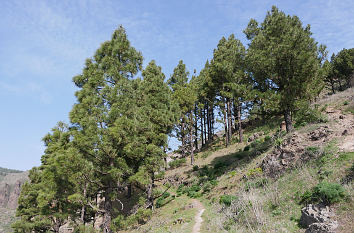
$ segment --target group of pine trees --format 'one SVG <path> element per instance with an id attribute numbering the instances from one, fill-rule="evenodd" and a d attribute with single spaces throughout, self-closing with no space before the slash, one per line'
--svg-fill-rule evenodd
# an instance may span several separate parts
<path id="1" fill-rule="evenodd" d="M 353 49 L 342 51 L 329 62 L 325 61 L 326 57 L 325 46 L 319 46 L 313 38 L 309 26 L 304 27 L 298 17 L 287 15 L 274 7 L 268 13 L 261 24 L 252 19 L 244 31 L 249 40 L 248 49 L 233 34 L 220 40 L 211 58 L 197 76 L 195 71 L 191 78 L 183 61 L 179 62 L 167 82 L 161 68 L 153 60 L 142 70 L 143 56 L 131 46 L 124 29 L 120 26 L 113 34 L 111 40 L 104 42 L 96 52 L 92 58 L 86 60 L 85 66 L 81 74 L 72 79 L 79 90 L 75 93 L 77 100 L 70 113 L 70 125 L 60 122 L 43 139 L 46 147 L 41 166 L 31 169 L 29 177 L 31 182 L 24 184 L 19 200 L 17 214 L 20 218 L 13 226 L 15 232 L 59 232 L 59 228 L 69 220 L 79 225 L 90 223 L 100 215 L 102 219 L 101 232 L 108 233 L 119 227 L 122 218 L 153 209 L 154 205 L 154 183 L 156 176 L 166 165 L 164 161 L 167 149 L 167 139 L 174 131 L 176 136 L 181 142 L 180 151 L 183 156 L 190 156 L 192 165 L 194 161 L 194 152 L 214 140 L 216 121 L 223 124 L 225 147 L 230 143 L 233 133 L 237 131 L 240 143 L 243 139 L 242 122 L 246 113 L 265 118 L 274 115 L 283 115 L 288 133 L 293 130 L 292 117 L 299 108 L 307 104 L 318 95 L 327 83 L 333 92 L 350 86 L 350 80 L 353 74 Z M 134 207 L 127 211 L 127 204 Z M 142 78 L 136 77 L 140 71 Z M 139 200 L 132 194 L 138 194 Z"/>

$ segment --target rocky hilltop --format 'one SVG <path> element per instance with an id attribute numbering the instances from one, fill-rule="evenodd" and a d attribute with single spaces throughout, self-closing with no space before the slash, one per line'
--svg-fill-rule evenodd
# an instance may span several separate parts
<path id="1" fill-rule="evenodd" d="M 0 233 L 12 232 L 11 225 L 15 218 L 15 212 L 17 205 L 18 200 L 23 183 L 28 180 L 28 171 L 24 172 L 13 170 L 8 169 L 0 168 Z"/>
<path id="2" fill-rule="evenodd" d="M 0 180 L 0 207 L 4 208 L 15 209 L 16 209 L 17 205 L 18 198 L 20 194 L 22 184 L 26 181 L 28 180 L 28 172 L 22 172 L 20 173 L 9 173 L 5 176 L 3 178 L 1 182 Z"/>

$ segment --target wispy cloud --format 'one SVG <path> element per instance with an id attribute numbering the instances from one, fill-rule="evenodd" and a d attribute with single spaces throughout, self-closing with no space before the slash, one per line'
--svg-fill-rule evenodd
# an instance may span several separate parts
<path id="1" fill-rule="evenodd" d="M 33 96 L 42 103 L 45 104 L 50 104 L 52 99 L 52 98 L 48 91 L 45 90 L 42 86 L 37 83 L 31 82 L 20 84 L 7 83 L 5 82 L 0 81 L 0 89 L 3 93 L 7 92 L 13 95 L 20 96 L 27 98 L 30 96 Z"/>

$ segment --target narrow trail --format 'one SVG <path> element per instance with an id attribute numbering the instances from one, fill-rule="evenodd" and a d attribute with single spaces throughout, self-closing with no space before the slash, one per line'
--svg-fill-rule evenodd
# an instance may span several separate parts
<path id="1" fill-rule="evenodd" d="M 205 210 L 205 209 L 202 203 L 199 201 L 195 199 L 193 199 L 193 207 L 197 209 L 198 211 L 196 215 L 195 216 L 195 223 L 193 227 L 192 233 L 200 233 L 200 231 L 201 225 L 203 220 L 201 216 Z"/>

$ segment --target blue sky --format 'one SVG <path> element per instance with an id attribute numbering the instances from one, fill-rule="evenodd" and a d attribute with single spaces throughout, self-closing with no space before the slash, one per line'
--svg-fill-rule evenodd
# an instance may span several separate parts
<path id="1" fill-rule="evenodd" d="M 44 148 L 41 139 L 59 120 L 68 121 L 68 114 L 75 101 L 74 95 L 75 89 L 71 78 L 80 73 L 86 58 L 92 56 L 101 43 L 110 38 L 113 31 L 121 24 L 125 27 L 132 45 L 143 53 L 145 65 L 154 58 L 168 78 L 180 59 L 184 60 L 190 72 L 196 69 L 198 73 L 207 60 L 211 58 L 213 50 L 222 36 L 227 36 L 234 33 L 246 46 L 247 42 L 242 32 L 251 17 L 261 21 L 272 5 L 276 5 L 287 14 L 299 16 L 303 23 L 311 25 L 314 38 L 320 43 L 326 44 L 330 53 L 335 53 L 344 48 L 354 48 L 354 4 L 353 0 L 331 1 L 312 0 L 302 1 L 233 1 L 229 0 L 197 1 L 180 0 L 176 1 L 156 0 L 145 1 L 65 0 L 56 1 L 12 0 L 0 0 L 0 107 L 0 167 L 4 167 L 25 170 L 38 165 Z"/>

